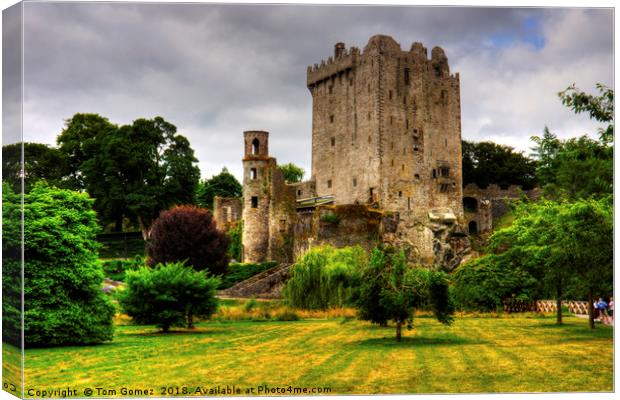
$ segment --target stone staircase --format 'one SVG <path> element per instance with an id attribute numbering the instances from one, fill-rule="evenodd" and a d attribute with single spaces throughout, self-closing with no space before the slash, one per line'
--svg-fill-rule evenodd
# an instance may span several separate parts
<path id="1" fill-rule="evenodd" d="M 293 264 L 280 264 L 280 265 L 264 271 L 245 280 L 236 284 L 229 288 L 218 292 L 218 297 L 225 298 L 248 298 L 253 297 L 257 298 L 272 299 L 281 298 L 281 292 L 285 282 L 290 276 L 290 269 Z"/>

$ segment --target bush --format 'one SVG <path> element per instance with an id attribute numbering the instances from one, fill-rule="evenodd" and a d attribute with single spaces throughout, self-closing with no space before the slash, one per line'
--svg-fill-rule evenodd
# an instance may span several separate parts
<path id="1" fill-rule="evenodd" d="M 111 340 L 113 335 L 113 325 L 114 307 L 102 290 L 103 272 L 97 258 L 98 244 L 95 239 L 98 228 L 95 213 L 92 209 L 93 201 L 86 194 L 49 187 L 42 183 L 37 183 L 30 192 L 24 196 L 24 326 L 24 337 L 26 346 L 52 346 L 76 344 L 93 344 Z M 20 248 L 19 221 L 13 217 L 20 212 L 19 197 L 10 192 L 6 184 L 3 188 L 3 209 L 4 225 L 3 250 L 11 254 L 11 249 Z M 3 323 L 9 325 L 4 339 L 19 346 L 20 337 L 13 334 L 19 331 L 20 321 L 15 319 L 15 304 L 5 303 Z M 5 290 L 9 289 L 13 295 L 18 292 L 20 264 L 18 257 L 10 257 L 11 261 L 3 265 L 5 271 L 19 274 L 2 283 Z"/>
<path id="2" fill-rule="evenodd" d="M 362 269 L 367 262 L 367 256 L 364 250 L 359 246 L 336 249 L 330 246 L 311 249 L 291 267 L 291 277 L 284 287 L 283 292 L 284 297 L 291 306 L 306 309 L 326 309 L 330 307 L 340 307 L 351 304 L 353 289 L 359 281 L 359 275 Z"/>
<path id="3" fill-rule="evenodd" d="M 275 319 L 277 321 L 298 321 L 300 318 L 298 314 L 293 311 L 289 310 L 286 310 L 280 314 L 277 315 Z"/>
<path id="4" fill-rule="evenodd" d="M 177 206 L 170 210 L 161 212 L 159 216 L 154 222 L 151 228 L 148 250 L 148 265 L 153 266 L 158 264 L 182 262 L 196 270 L 207 270 L 213 275 L 225 273 L 229 260 L 227 252 L 230 240 L 226 234 L 216 229 L 215 223 L 210 212 L 206 209 L 193 206 Z"/>
<path id="5" fill-rule="evenodd" d="M 458 267 L 451 276 L 453 284 L 451 290 L 453 299 L 457 308 L 470 311 L 497 311 L 503 309 L 503 300 L 514 297 L 526 301 L 531 300 L 530 292 L 537 286 L 536 280 L 529 274 L 521 269 L 500 261 L 501 257 L 491 254 L 470 261 Z"/>
<path id="6" fill-rule="evenodd" d="M 145 265 L 145 261 L 143 257 L 139 256 L 135 256 L 133 259 L 125 260 L 106 260 L 102 261 L 102 264 L 105 276 L 110 279 L 117 281 L 125 281 L 126 271 L 136 270 Z"/>
<path id="7" fill-rule="evenodd" d="M 215 296 L 219 278 L 208 277 L 204 271 L 195 271 L 181 263 L 172 263 L 170 264 L 159 264 L 153 269 L 143 267 L 136 271 L 128 271 L 126 278 L 126 289 L 118 293 L 118 299 L 124 311 L 138 324 L 154 324 L 166 333 L 171 327 L 193 327 L 194 318 L 208 318 L 217 311 L 218 301 Z"/>
<path id="8" fill-rule="evenodd" d="M 221 277 L 221 283 L 219 289 L 226 289 L 231 287 L 237 283 L 245 280 L 259 273 L 274 267 L 279 264 L 273 260 L 268 262 L 260 263 L 233 263 L 229 265 L 226 274 Z"/>

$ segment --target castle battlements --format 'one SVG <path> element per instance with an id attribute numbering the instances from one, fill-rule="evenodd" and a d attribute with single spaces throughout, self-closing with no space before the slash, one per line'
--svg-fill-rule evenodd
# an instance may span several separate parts
<path id="1" fill-rule="evenodd" d="M 334 57 L 330 57 L 326 60 L 322 60 L 320 64 L 314 64 L 314 66 L 308 66 L 307 71 L 307 86 L 311 87 L 317 83 L 330 78 L 351 69 L 355 67 L 360 53 L 359 49 L 355 47 L 351 47 L 348 51 L 345 47 L 343 43 L 336 43 L 335 48 Z"/>

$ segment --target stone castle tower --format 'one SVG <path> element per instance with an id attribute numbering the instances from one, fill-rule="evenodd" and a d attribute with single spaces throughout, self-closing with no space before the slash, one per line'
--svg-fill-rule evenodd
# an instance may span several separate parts
<path id="1" fill-rule="evenodd" d="M 379 241 L 410 249 L 408 257 L 415 262 L 452 268 L 458 264 L 470 245 L 464 230 L 461 154 L 460 91 L 459 74 L 450 75 L 447 57 L 440 47 L 433 48 L 430 59 L 423 45 L 415 42 L 407 52 L 389 36 L 377 35 L 371 38 L 362 52 L 354 46 L 347 50 L 343 43 L 336 43 L 333 57 L 308 68 L 306 84 L 312 96 L 312 171 L 310 181 L 293 184 L 285 182 L 275 160 L 268 153 L 268 133 L 263 131 L 244 131 L 245 145 L 243 191 L 243 262 L 258 262 L 267 260 L 292 261 L 310 247 L 321 244 L 343 245 L 360 244 L 370 249 Z M 324 218 L 326 214 L 335 214 L 336 218 Z"/>
<path id="2" fill-rule="evenodd" d="M 337 204 L 376 203 L 381 209 L 393 211 L 410 211 L 421 216 L 433 209 L 450 208 L 457 216 L 462 214 L 461 140 L 459 75 L 450 75 L 447 57 L 441 48 L 435 46 L 428 60 L 426 47 L 419 43 L 414 43 L 409 51 L 404 51 L 390 36 L 376 35 L 371 38 L 362 53 L 354 46 L 347 51 L 343 43 L 335 44 L 334 56 L 307 69 L 307 86 L 313 97 L 312 156 L 312 178 L 315 182 L 317 195 L 333 195 Z"/>
<path id="3" fill-rule="evenodd" d="M 243 184 L 243 212 L 242 217 L 244 222 L 242 239 L 243 251 L 243 262 L 262 262 L 268 260 L 287 261 L 291 258 L 290 251 L 285 244 L 290 238 L 293 223 L 295 219 L 295 198 L 294 189 L 286 185 L 281 172 L 277 167 L 276 159 L 269 156 L 268 147 L 269 133 L 264 131 L 245 131 L 244 136 L 244 151 L 243 166 L 244 171 Z"/>

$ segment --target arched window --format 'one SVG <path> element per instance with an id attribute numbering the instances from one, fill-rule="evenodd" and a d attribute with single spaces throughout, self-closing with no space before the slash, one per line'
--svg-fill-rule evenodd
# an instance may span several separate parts
<path id="1" fill-rule="evenodd" d="M 259 151 L 259 140 L 256 138 L 254 138 L 252 142 L 252 154 L 254 155 L 258 155 Z"/>

